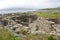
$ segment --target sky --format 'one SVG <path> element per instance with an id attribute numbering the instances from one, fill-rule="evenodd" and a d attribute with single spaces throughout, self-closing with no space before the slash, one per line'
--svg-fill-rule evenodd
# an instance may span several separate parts
<path id="1" fill-rule="evenodd" d="M 0 0 L 0 9 L 9 8 L 19 7 L 20 8 L 32 8 L 36 9 L 47 8 L 60 7 L 60 0 Z"/>

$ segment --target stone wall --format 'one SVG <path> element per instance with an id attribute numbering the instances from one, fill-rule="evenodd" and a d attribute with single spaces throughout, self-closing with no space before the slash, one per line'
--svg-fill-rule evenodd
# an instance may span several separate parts
<path id="1" fill-rule="evenodd" d="M 11 18 L 11 19 L 20 24 L 28 26 L 29 24 L 30 23 L 31 23 L 37 19 L 37 16 L 35 15 L 22 15 L 20 16 Z"/>

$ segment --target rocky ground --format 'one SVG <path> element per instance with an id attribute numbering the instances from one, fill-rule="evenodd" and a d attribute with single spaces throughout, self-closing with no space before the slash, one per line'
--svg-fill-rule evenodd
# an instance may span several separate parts
<path id="1" fill-rule="evenodd" d="M 30 34 L 47 34 L 60 35 L 60 19 L 55 19 L 57 18 L 52 19 L 48 18 L 47 19 L 42 17 L 37 17 L 37 15 L 33 14 L 28 14 L 24 13 L 22 14 L 7 14 L 0 16 L 0 29 L 5 28 L 12 32 L 14 32 L 12 33 L 16 35 L 14 36 L 22 36 L 26 37 L 23 35 Z"/>

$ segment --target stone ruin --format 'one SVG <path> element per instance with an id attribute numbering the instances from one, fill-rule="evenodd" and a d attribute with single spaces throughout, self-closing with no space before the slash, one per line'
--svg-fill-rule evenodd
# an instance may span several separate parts
<path id="1" fill-rule="evenodd" d="M 23 31 L 22 34 L 30 33 L 35 34 L 47 33 L 54 34 L 52 33 L 56 34 L 58 31 L 58 27 L 59 29 L 60 25 L 56 27 L 57 24 L 54 24 L 56 23 L 50 20 L 46 20 L 48 19 L 41 17 L 37 17 L 37 15 L 33 14 L 24 14 L 26 13 L 22 14 L 16 15 L 15 14 L 8 17 L 4 17 L 2 20 L 4 21 L 0 21 L 0 23 L 4 25 L 4 26 L 8 26 L 11 30 L 13 30 L 17 33 L 21 33 L 21 31 Z M 1 23 L 2 22 L 4 23 Z M 56 28 L 57 28 L 57 29 L 56 30 Z M 60 31 L 59 30 L 59 32 L 60 32 Z"/>
<path id="2" fill-rule="evenodd" d="M 28 14 L 30 15 L 24 14 L 26 15 L 21 15 L 17 17 L 12 17 L 11 19 L 18 23 L 28 27 L 30 23 L 31 23 L 37 19 L 37 16 L 36 15 Z"/>

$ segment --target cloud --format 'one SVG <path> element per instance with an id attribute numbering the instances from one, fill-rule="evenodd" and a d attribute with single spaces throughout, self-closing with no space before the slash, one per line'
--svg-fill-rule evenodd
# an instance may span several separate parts
<path id="1" fill-rule="evenodd" d="M 60 6 L 60 0 L 0 0 L 0 9 L 12 7 L 18 7 L 31 8 L 45 8 L 52 7 L 56 7 Z"/>

